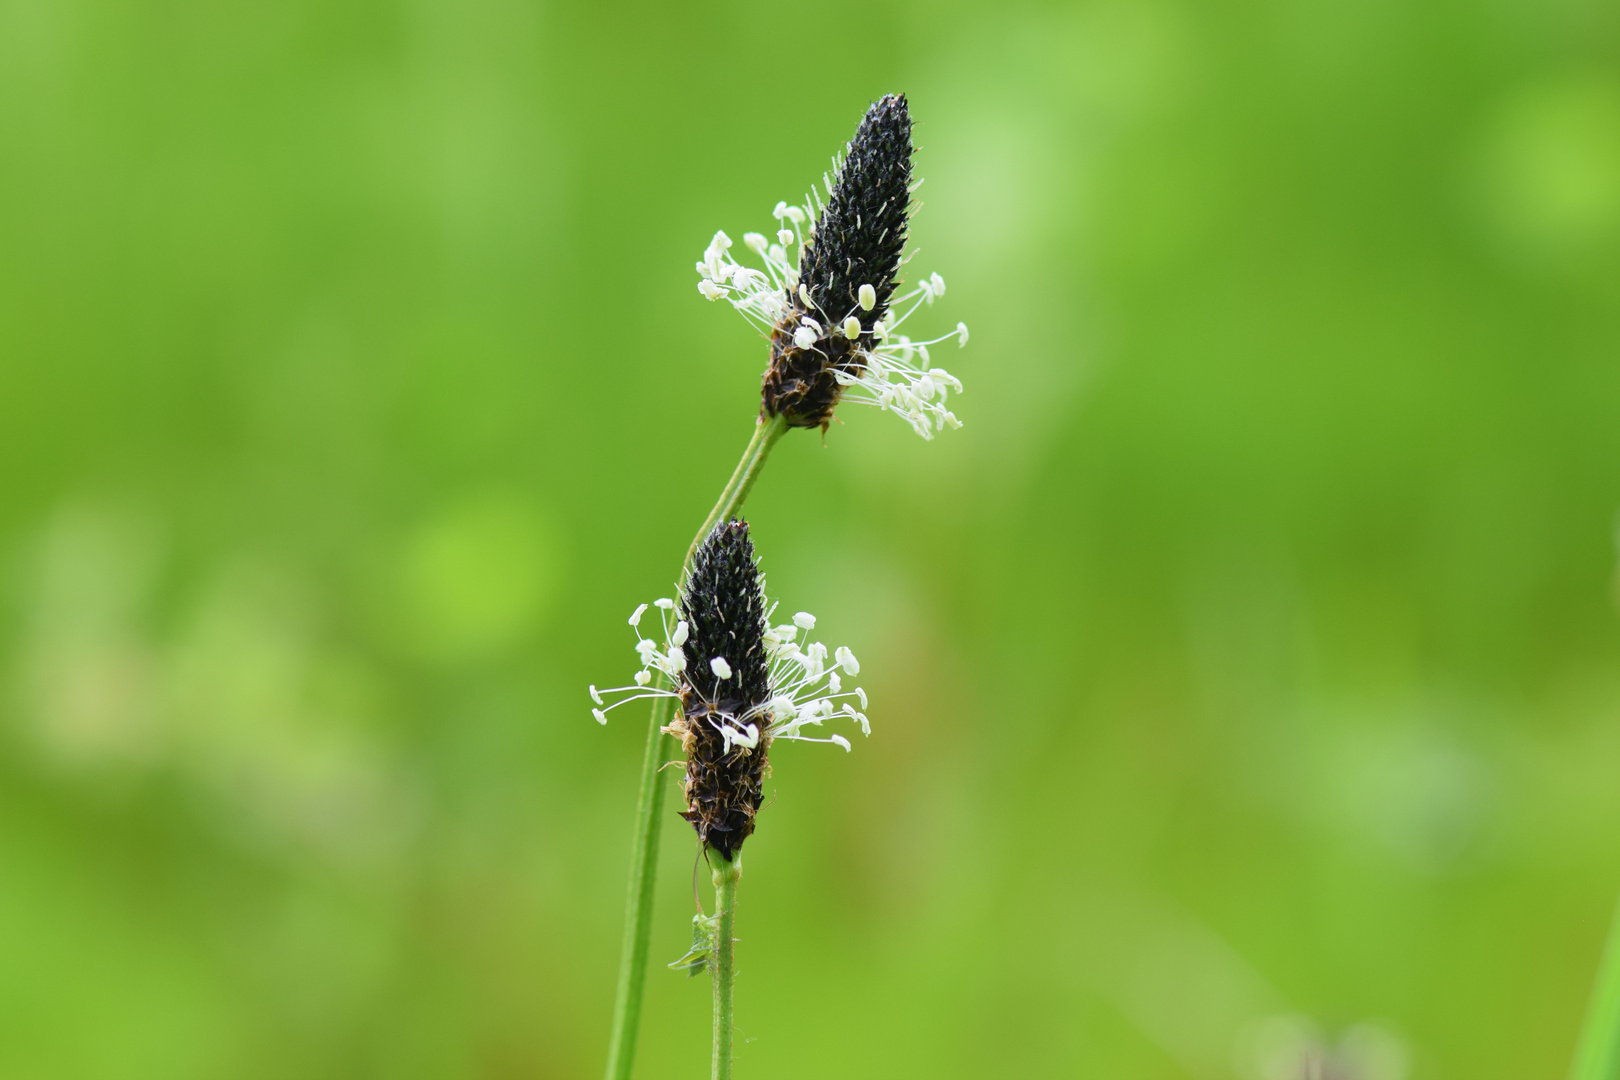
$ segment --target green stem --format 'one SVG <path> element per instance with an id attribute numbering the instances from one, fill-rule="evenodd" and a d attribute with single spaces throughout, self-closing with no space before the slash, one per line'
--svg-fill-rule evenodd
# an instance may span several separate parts
<path id="1" fill-rule="evenodd" d="M 711 974 L 713 989 L 713 1044 L 711 1070 L 711 1080 L 730 1080 L 732 1069 L 734 955 L 734 922 L 737 884 L 741 876 L 740 852 L 729 862 L 717 851 L 710 847 L 708 853 L 712 866 L 712 878 L 716 888 L 717 916 Z"/>
<path id="2" fill-rule="evenodd" d="M 689 568 L 698 548 L 713 529 L 735 515 L 746 499 L 773 446 L 788 429 L 785 417 L 778 416 L 767 420 L 761 418 L 756 424 L 754 433 L 740 461 L 715 506 L 697 533 L 687 554 L 685 568 Z"/>
<path id="3" fill-rule="evenodd" d="M 1620 909 L 1616 909 L 1588 1007 L 1569 1080 L 1620 1080 Z"/>
<path id="4" fill-rule="evenodd" d="M 647 971 L 660 826 L 667 782 L 662 766 L 673 754 L 673 740 L 661 730 L 670 722 L 673 698 L 654 698 L 642 764 L 622 947 L 605 1080 L 630 1080 Z M 738 465 L 688 551 L 681 575 L 683 581 L 698 547 L 717 525 L 731 518 L 740 509 L 774 445 L 788 429 L 784 417 L 758 420 L 753 435 Z M 654 685 L 661 690 L 670 688 L 661 674 Z"/>

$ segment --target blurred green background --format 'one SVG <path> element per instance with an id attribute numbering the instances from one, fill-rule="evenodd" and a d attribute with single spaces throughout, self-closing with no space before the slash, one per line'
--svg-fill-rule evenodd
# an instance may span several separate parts
<path id="1" fill-rule="evenodd" d="M 851 407 L 824 440 L 798 432 L 781 444 L 749 507 L 773 594 L 861 655 L 875 731 L 854 750 L 787 745 L 748 858 L 739 919 L 739 1077 L 1293 1078 L 1272 1051 L 1287 1040 L 1363 1061 L 1355 1080 L 1561 1077 L 1620 880 L 1620 642 L 1614 605 L 1620 442 L 1620 10 L 1599 0 L 1087 0 L 1072 4 L 553 4 L 528 0 L 0 0 L 0 1076 L 23 1078 L 597 1077 L 606 1049 L 643 715 L 592 723 L 585 685 L 621 683 L 636 667 L 625 615 L 670 589 L 682 552 L 749 435 L 764 349 L 730 309 L 701 301 L 692 267 L 714 230 L 762 230 L 777 199 L 798 199 L 879 93 L 911 94 L 924 176 L 913 269 L 946 276 L 938 333 L 966 319 L 974 341 L 941 357 L 964 380 L 963 429 L 925 445 L 894 417 Z M 709 987 L 662 970 L 688 944 L 694 841 L 673 815 L 666 826 L 640 1078 L 701 1076 L 707 1056 Z"/>

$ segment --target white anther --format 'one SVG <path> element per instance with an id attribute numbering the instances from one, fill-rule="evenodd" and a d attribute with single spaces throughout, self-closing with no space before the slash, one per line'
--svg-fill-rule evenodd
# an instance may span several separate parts
<path id="1" fill-rule="evenodd" d="M 670 639 L 671 644 L 678 647 L 685 644 L 689 635 L 689 625 L 687 621 L 681 619 L 678 623 Z"/>
<path id="2" fill-rule="evenodd" d="M 784 245 L 792 243 L 795 238 L 795 234 L 793 230 L 784 228 L 777 232 L 777 239 Z"/>
<path id="3" fill-rule="evenodd" d="M 858 301 L 863 310 L 870 311 L 874 308 L 876 301 L 876 289 L 870 284 L 862 284 L 858 290 Z"/>
<path id="4" fill-rule="evenodd" d="M 711 280 L 706 279 L 699 282 L 697 287 L 700 294 L 710 301 L 717 300 L 725 295 L 726 290 Z"/>
<path id="5" fill-rule="evenodd" d="M 933 380 L 929 376 L 925 375 L 917 380 L 916 385 L 916 395 L 923 401 L 930 401 L 934 395 L 936 390 L 936 386 Z"/>
<path id="6" fill-rule="evenodd" d="M 744 234 L 743 241 L 746 246 L 762 256 L 766 254 L 768 241 L 763 234 L 752 232 Z"/>
<path id="7" fill-rule="evenodd" d="M 841 681 L 836 671 L 834 671 L 828 675 L 828 691 L 832 694 L 839 694 L 841 691 Z"/>
<path id="8" fill-rule="evenodd" d="M 798 711 L 792 699 L 785 695 L 779 695 L 771 699 L 770 707 L 773 714 L 779 722 L 789 722 L 796 716 Z"/>
<path id="9" fill-rule="evenodd" d="M 661 598 L 654 601 L 654 606 L 666 611 L 671 609 L 674 605 L 673 600 L 666 598 Z"/>
<path id="10" fill-rule="evenodd" d="M 869 707 L 867 697 L 863 689 L 857 686 L 854 691 L 857 696 L 863 710 L 868 707 Z"/>
<path id="11" fill-rule="evenodd" d="M 637 607 L 631 616 L 629 617 L 628 624 L 633 627 L 638 626 L 642 616 L 647 609 L 648 605 L 644 603 Z"/>
<path id="12" fill-rule="evenodd" d="M 858 339 L 863 330 L 859 319 L 852 315 L 845 318 L 842 329 L 845 337 L 851 340 Z"/>
<path id="13" fill-rule="evenodd" d="M 634 680 L 638 686 L 647 686 L 651 680 L 651 675 L 647 670 L 642 670 L 635 673 Z"/>
<path id="14" fill-rule="evenodd" d="M 710 243 L 708 250 L 711 253 L 723 253 L 732 246 L 732 242 L 728 236 L 722 231 L 717 231 Z"/>
<path id="15" fill-rule="evenodd" d="M 850 742 L 845 738 L 836 734 L 829 736 L 832 742 L 840 746 L 848 752 L 852 749 Z"/>
<path id="16" fill-rule="evenodd" d="M 589 692 L 592 699 L 596 705 L 600 706 L 605 704 L 597 689 L 593 683 L 589 687 Z"/>
<path id="17" fill-rule="evenodd" d="M 668 652 L 666 660 L 668 669 L 676 673 L 684 671 L 686 667 L 686 659 L 684 653 L 678 650 L 672 649 Z"/>
<path id="18" fill-rule="evenodd" d="M 815 307 L 807 287 L 804 283 L 799 283 L 797 290 L 797 294 L 802 303 L 807 307 Z"/>
<path id="19" fill-rule="evenodd" d="M 727 680 L 731 678 L 733 673 L 731 667 L 724 657 L 717 656 L 711 659 L 710 663 L 710 667 L 715 676 L 722 680 Z"/>
<path id="20" fill-rule="evenodd" d="M 772 213 L 775 218 L 780 220 L 788 216 L 788 205 L 783 201 L 779 201 Z"/>
<path id="21" fill-rule="evenodd" d="M 813 614 L 801 611 L 795 614 L 793 618 L 793 623 L 798 627 L 802 629 L 809 630 L 814 628 L 816 624 L 816 618 Z"/>
<path id="22" fill-rule="evenodd" d="M 968 328 L 965 323 L 959 322 L 957 326 L 957 334 L 959 338 L 959 347 L 963 347 L 968 343 L 969 337 L 969 333 Z"/>
<path id="23" fill-rule="evenodd" d="M 604 712 L 600 709 L 594 708 L 591 711 L 593 716 L 599 724 L 604 725 L 608 722 Z"/>
<path id="24" fill-rule="evenodd" d="M 794 333 L 794 341 L 796 346 L 801 349 L 809 349 L 815 344 L 818 334 L 808 327 L 801 325 Z"/>
<path id="25" fill-rule="evenodd" d="M 860 666 L 857 659 L 849 648 L 841 646 L 835 651 L 835 658 L 837 662 L 849 675 L 854 676 L 859 674 Z M 865 702 L 863 697 L 862 702 L 864 707 Z"/>
<path id="26" fill-rule="evenodd" d="M 931 275 L 932 292 L 935 297 L 944 295 L 946 291 L 946 285 L 944 279 L 936 272 Z"/>
<path id="27" fill-rule="evenodd" d="M 803 210 L 796 206 L 786 206 L 786 216 L 796 224 L 801 224 L 805 221 L 806 216 Z"/>

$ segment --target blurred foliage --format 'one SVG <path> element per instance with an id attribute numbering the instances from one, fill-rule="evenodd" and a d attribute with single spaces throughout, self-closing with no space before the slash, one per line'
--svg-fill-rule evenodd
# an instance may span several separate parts
<path id="1" fill-rule="evenodd" d="M 1553 1076 L 1565 1069 L 1620 876 L 1620 641 L 1613 608 L 1620 446 L 1620 14 L 1596 0 L 1083 1 L 1075 4 L 551 5 L 525 1 L 0 0 L 0 967 L 0 1075 L 36 1078 L 595 1076 L 605 1051 L 642 721 L 592 724 L 584 689 L 633 670 L 626 614 L 669 588 L 682 551 L 747 439 L 764 351 L 733 313 L 698 298 L 691 266 L 716 227 L 738 235 L 805 190 L 875 95 L 905 89 L 920 123 L 918 263 L 950 281 L 939 329 L 967 320 L 961 430 L 925 446 L 892 417 L 851 408 L 829 434 L 786 439 L 749 506 L 773 593 L 862 655 L 875 732 L 852 753 L 786 746 L 740 893 L 742 1076 L 1038 1076 L 1290 1080 L 1309 1062 L 1363 1080 Z M 639 1076 L 692 1076 L 707 1058 L 708 987 L 653 966 Z M 692 836 L 669 820 L 653 956 L 678 957 L 690 927 Z"/>

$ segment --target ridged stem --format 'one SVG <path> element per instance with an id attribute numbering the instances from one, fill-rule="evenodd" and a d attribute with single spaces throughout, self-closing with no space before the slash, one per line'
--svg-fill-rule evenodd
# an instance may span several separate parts
<path id="1" fill-rule="evenodd" d="M 734 923 L 737 885 L 741 875 L 741 856 L 739 851 L 729 863 L 716 849 L 709 848 L 707 852 L 712 868 L 712 878 L 716 888 L 716 920 L 714 948 L 710 971 L 713 990 L 713 1045 L 711 1067 L 711 1080 L 730 1080 L 732 1072 L 734 954 Z"/>
<path id="2" fill-rule="evenodd" d="M 717 526 L 734 517 L 746 499 L 773 446 L 788 429 L 786 417 L 778 416 L 767 420 L 762 418 L 756 422 L 754 435 L 715 506 L 696 535 L 688 551 L 683 573 L 689 568 L 699 546 Z"/>
<path id="3" fill-rule="evenodd" d="M 1620 1080 L 1620 908 L 1617 908 L 1609 930 L 1570 1074 L 1570 1080 Z"/>
<path id="4" fill-rule="evenodd" d="M 674 698 L 661 697 L 653 700 L 641 771 L 621 955 L 605 1080 L 630 1080 L 646 978 L 660 827 L 668 778 L 661 766 L 674 754 L 674 741 L 661 730 L 670 722 Z M 759 419 L 743 456 L 688 551 L 681 575 L 683 581 L 702 542 L 717 525 L 733 517 L 743 504 L 773 446 L 787 430 L 786 418 Z M 658 689 L 669 689 L 668 681 L 660 674 L 654 684 Z"/>

